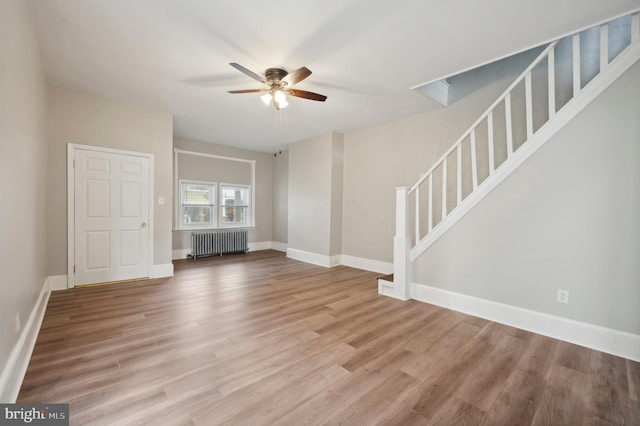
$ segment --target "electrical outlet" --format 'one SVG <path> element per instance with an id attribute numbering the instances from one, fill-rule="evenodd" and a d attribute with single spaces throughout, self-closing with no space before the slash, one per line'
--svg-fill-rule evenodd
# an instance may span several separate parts
<path id="1" fill-rule="evenodd" d="M 21 329 L 21 325 L 20 312 L 18 312 L 16 313 L 15 322 L 15 327 L 16 333 L 20 333 Z"/>
<path id="2" fill-rule="evenodd" d="M 559 289 L 557 291 L 557 302 L 567 304 L 569 303 L 569 290 Z"/>

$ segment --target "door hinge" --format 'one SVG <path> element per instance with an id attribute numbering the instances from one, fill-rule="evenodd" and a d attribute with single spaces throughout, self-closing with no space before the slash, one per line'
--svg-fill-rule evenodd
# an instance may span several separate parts
<path id="1" fill-rule="evenodd" d="M 76 161 L 74 158 L 73 163 L 73 168 L 77 167 L 76 166 Z"/>
<path id="2" fill-rule="evenodd" d="M 73 269 L 74 275 L 76 272 L 76 265 L 74 265 Z"/>

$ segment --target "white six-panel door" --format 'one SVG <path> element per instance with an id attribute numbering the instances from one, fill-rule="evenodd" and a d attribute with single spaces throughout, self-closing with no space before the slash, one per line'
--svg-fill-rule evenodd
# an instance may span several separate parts
<path id="1" fill-rule="evenodd" d="M 75 149 L 74 186 L 74 202 L 75 285 L 90 284 L 149 277 L 149 158 L 138 156 L 79 149 Z"/>

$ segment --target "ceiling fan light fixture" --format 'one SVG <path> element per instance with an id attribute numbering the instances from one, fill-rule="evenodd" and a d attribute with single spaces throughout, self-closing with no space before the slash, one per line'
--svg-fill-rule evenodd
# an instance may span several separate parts
<path id="1" fill-rule="evenodd" d="M 279 102 L 276 101 L 277 105 L 278 105 L 278 109 L 280 109 L 284 108 L 288 106 L 288 102 L 284 99 Z"/>
<path id="2" fill-rule="evenodd" d="M 305 99 L 324 102 L 327 98 L 326 96 L 311 92 L 290 88 L 290 86 L 294 85 L 307 78 L 312 72 L 304 66 L 289 73 L 281 68 L 270 68 L 265 71 L 265 77 L 259 75 L 236 63 L 230 63 L 230 65 L 253 79 L 265 84 L 269 88 L 265 89 L 256 89 L 234 90 L 228 92 L 234 94 L 245 93 L 268 92 L 261 96 L 262 101 L 268 106 L 273 102 L 275 109 L 279 110 L 288 106 L 287 95 Z"/>
<path id="3" fill-rule="evenodd" d="M 280 90 L 276 90 L 274 94 L 274 100 L 279 103 L 286 102 L 286 98 L 285 93 Z"/>
<path id="4" fill-rule="evenodd" d="M 271 102 L 272 101 L 272 97 L 271 93 L 265 93 L 265 94 L 261 96 L 262 101 L 268 106 Z"/>
<path id="5" fill-rule="evenodd" d="M 281 90 L 275 90 L 273 97 L 274 102 L 276 105 L 278 110 L 286 107 L 288 104 L 285 93 Z"/>

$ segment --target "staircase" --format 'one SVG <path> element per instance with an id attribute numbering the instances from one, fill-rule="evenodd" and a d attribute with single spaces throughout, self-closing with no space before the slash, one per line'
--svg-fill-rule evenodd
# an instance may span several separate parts
<path id="1" fill-rule="evenodd" d="M 508 88 L 413 186 L 396 188 L 396 230 L 394 240 L 394 266 L 393 281 L 379 279 L 379 293 L 404 300 L 411 298 L 410 289 L 412 263 L 449 229 L 628 69 L 640 59 L 640 11 L 636 11 L 550 43 L 542 52 Z"/>

